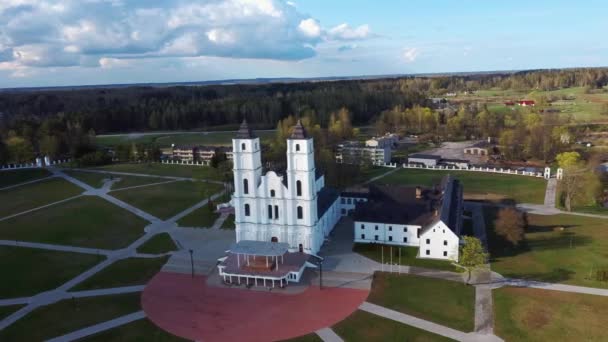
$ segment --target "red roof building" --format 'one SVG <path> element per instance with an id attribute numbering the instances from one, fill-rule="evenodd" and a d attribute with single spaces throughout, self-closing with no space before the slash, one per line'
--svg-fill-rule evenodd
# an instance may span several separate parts
<path id="1" fill-rule="evenodd" d="M 517 102 L 519 106 L 535 106 L 535 101 L 531 100 L 522 100 Z"/>

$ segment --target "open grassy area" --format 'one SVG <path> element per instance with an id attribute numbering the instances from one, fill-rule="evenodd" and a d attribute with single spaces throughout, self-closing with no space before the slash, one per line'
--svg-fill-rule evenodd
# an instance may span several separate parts
<path id="1" fill-rule="evenodd" d="M 374 279 L 368 301 L 387 308 L 441 324 L 465 332 L 474 331 L 474 316 L 475 288 L 462 283 L 438 279 L 402 274 L 375 272 Z"/>
<path id="2" fill-rule="evenodd" d="M 235 229 L 235 215 L 232 214 L 228 216 L 220 228 L 223 229 Z"/>
<path id="3" fill-rule="evenodd" d="M 153 175 L 164 176 L 169 176 L 191 178 L 196 178 L 214 180 L 222 180 L 223 178 L 217 169 L 211 167 L 170 164 L 152 163 L 123 163 L 119 164 L 113 164 L 95 168 L 100 170 Z"/>
<path id="4" fill-rule="evenodd" d="M 169 256 L 158 258 L 131 258 L 119 260 L 71 289 L 71 291 L 79 291 L 128 286 L 144 285 L 155 275 L 159 272 L 161 268 L 167 261 Z"/>
<path id="5" fill-rule="evenodd" d="M 83 196 L 60 204 L 35 211 L 26 215 L 22 215 L 0 222 L 0 239 L 17 240 L 84 247 L 108 249 L 115 249 L 124 248 L 142 235 L 146 222 L 139 217 L 117 206 L 98 197 Z"/>
<path id="6" fill-rule="evenodd" d="M 169 252 L 178 249 L 168 233 L 162 233 L 154 236 L 144 243 L 144 244 L 137 248 L 137 252 L 142 253 L 155 254 L 159 254 Z"/>
<path id="7" fill-rule="evenodd" d="M 218 192 L 224 188 L 221 185 L 210 183 L 183 181 L 171 183 L 151 186 L 123 191 L 112 192 L 112 195 L 149 213 L 163 219 L 167 219 Z"/>
<path id="8" fill-rule="evenodd" d="M 138 186 L 158 183 L 171 181 L 163 178 L 143 177 L 131 176 L 117 175 L 112 176 L 121 180 L 113 183 L 111 189 L 112 191 Z"/>
<path id="9" fill-rule="evenodd" d="M 2 281 L 0 281 L 0 299 L 29 296 L 56 288 L 103 260 L 101 256 L 74 253 L 51 251 L 27 248 L 7 246 L 0 246 L 0 268 L 3 272 Z"/>
<path id="10" fill-rule="evenodd" d="M 23 307 L 25 306 L 23 305 L 11 305 L 9 306 L 0 306 L 0 321 L 9 316 Z"/>
<path id="11" fill-rule="evenodd" d="M 80 340 L 82 342 L 97 342 L 120 341 L 162 342 L 186 342 L 187 340 L 170 334 L 159 328 L 147 319 L 141 319 L 125 325 L 103 332 L 94 335 Z"/>
<path id="12" fill-rule="evenodd" d="M 608 317 L 608 297 L 535 289 L 507 287 L 493 290 L 495 325 L 495 334 L 508 341 L 606 341 L 606 317 Z"/>
<path id="13" fill-rule="evenodd" d="M 215 212 L 215 208 L 210 209 L 208 205 L 205 205 L 179 220 L 178 223 L 180 226 L 187 227 L 193 227 L 210 228 L 214 223 L 220 216 L 220 214 Z"/>
<path id="14" fill-rule="evenodd" d="M 47 177 L 51 175 L 51 173 L 45 169 L 25 169 L 21 170 L 0 171 L 0 188 L 9 186 L 42 178 Z"/>
<path id="15" fill-rule="evenodd" d="M 110 178 L 110 176 L 105 174 L 78 171 L 70 170 L 64 170 L 64 173 L 68 175 L 89 185 L 94 188 L 101 188 L 103 185 L 105 180 Z"/>
<path id="16" fill-rule="evenodd" d="M 15 214 L 42 206 L 68 198 L 83 193 L 82 189 L 62 179 L 56 178 L 51 179 L 6 190 L 0 191 L 0 218 Z"/>
<path id="17" fill-rule="evenodd" d="M 0 341 L 41 341 L 56 337 L 93 325 L 141 310 L 140 305 L 140 293 L 85 298 L 69 299 L 36 309 L 10 326 L 0 331 Z"/>
<path id="18" fill-rule="evenodd" d="M 374 341 L 383 342 L 388 341 L 401 342 L 405 341 L 412 342 L 434 342 L 451 341 L 453 340 L 438 335 L 388 319 L 359 310 L 358 310 L 342 321 L 332 327 L 335 332 L 346 341 L 351 342 L 369 342 Z"/>
<path id="19" fill-rule="evenodd" d="M 544 203 L 544 198 L 546 187 L 546 181 L 541 178 L 523 176 L 496 174 L 467 171 L 455 171 L 412 169 L 403 169 L 391 174 L 376 181 L 377 184 L 394 184 L 416 186 L 416 185 L 427 186 L 431 186 L 439 183 L 442 177 L 449 174 L 457 178 L 462 182 L 465 194 L 465 198 L 470 197 L 478 198 L 482 195 L 489 199 L 504 200 L 514 201 L 520 203 L 535 203 L 540 204 Z"/>
<path id="20" fill-rule="evenodd" d="M 525 241 L 516 249 L 495 235 L 493 228 L 497 213 L 496 209 L 484 208 L 488 230 L 488 235 L 491 257 L 492 269 L 506 277 L 524 278 L 550 282 L 556 282 L 593 287 L 608 288 L 608 281 L 602 281 L 597 279 L 597 271 L 603 271 L 608 272 L 608 220 L 570 215 L 555 215 L 551 216 L 535 215 L 528 215 L 529 227 L 525 234 Z"/>
<path id="21" fill-rule="evenodd" d="M 161 132 L 143 135 L 136 133 L 130 133 L 118 135 L 104 136 L 97 136 L 95 140 L 96 144 L 103 146 L 113 146 L 121 144 L 153 144 L 162 147 L 171 146 L 171 144 L 180 145 L 205 145 L 230 146 L 236 132 L 232 131 L 211 131 L 207 132 L 191 132 L 183 133 Z M 275 137 L 275 131 L 254 131 L 260 139 L 262 143 L 266 143 Z"/>
<path id="22" fill-rule="evenodd" d="M 382 256 L 384 256 L 384 263 L 388 265 L 391 261 L 391 246 L 392 248 L 392 263 L 396 264 L 443 270 L 455 272 L 459 270 L 448 261 L 441 260 L 421 259 L 417 258 L 419 247 L 402 247 L 378 244 L 370 244 L 356 243 L 353 249 L 353 251 L 378 262 L 382 262 Z"/>

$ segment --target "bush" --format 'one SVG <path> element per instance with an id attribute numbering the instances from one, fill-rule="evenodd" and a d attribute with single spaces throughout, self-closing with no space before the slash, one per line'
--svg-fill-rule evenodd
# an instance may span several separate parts
<path id="1" fill-rule="evenodd" d="M 95 151 L 97 152 L 92 152 L 82 155 L 78 160 L 79 166 L 99 166 L 109 164 L 112 162 L 111 156 L 105 152 L 101 151 Z"/>

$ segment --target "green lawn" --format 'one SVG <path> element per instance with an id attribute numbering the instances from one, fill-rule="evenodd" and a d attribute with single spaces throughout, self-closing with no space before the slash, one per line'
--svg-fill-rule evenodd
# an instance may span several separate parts
<path id="1" fill-rule="evenodd" d="M 64 170 L 63 172 L 68 175 L 89 185 L 94 188 L 101 188 L 103 185 L 105 180 L 110 178 L 110 176 L 105 174 L 88 172 L 77 171 L 71 170 Z"/>
<path id="2" fill-rule="evenodd" d="M 140 305 L 140 293 L 85 298 L 69 299 L 38 308 L 5 329 L 0 331 L 0 341 L 41 341 L 60 336 L 77 330 L 141 310 Z"/>
<path id="3" fill-rule="evenodd" d="M 382 262 L 382 256 L 384 256 L 384 263 L 389 264 L 391 259 L 390 256 L 391 246 L 393 253 L 392 263 L 397 264 L 450 271 L 456 272 L 459 270 L 448 261 L 417 258 L 419 247 L 402 247 L 378 244 L 370 244 L 356 243 L 353 249 L 353 251 L 378 262 Z"/>
<path id="4" fill-rule="evenodd" d="M 133 342 L 137 341 L 144 342 L 184 342 L 188 340 L 172 335 L 159 328 L 147 319 L 141 319 L 125 325 L 103 332 L 94 335 L 80 340 L 82 342 L 97 342 L 120 341 L 126 342 L 129 341 Z"/>
<path id="5" fill-rule="evenodd" d="M 42 178 L 47 177 L 51 175 L 51 173 L 45 169 L 25 169 L 21 170 L 0 171 L 0 188 L 9 186 Z"/>
<path id="6" fill-rule="evenodd" d="M 134 133 L 130 133 L 118 135 L 106 136 L 96 136 L 96 144 L 104 146 L 113 146 L 121 144 L 133 144 L 131 143 L 153 144 L 161 147 L 170 146 L 171 144 L 182 145 L 217 145 L 230 146 L 232 140 L 235 136 L 236 132 L 218 131 L 212 131 L 208 132 L 178 133 L 165 132 L 161 132 L 145 135 Z M 262 143 L 266 143 L 275 138 L 275 131 L 254 131 L 260 139 Z"/>
<path id="7" fill-rule="evenodd" d="M 137 248 L 137 253 L 159 254 L 177 250 L 177 247 L 173 241 L 168 233 L 161 233 L 154 236 L 144 243 L 144 244 Z"/>
<path id="8" fill-rule="evenodd" d="M 111 190 L 113 191 L 131 187 L 144 185 L 165 182 L 169 181 L 171 180 L 161 178 L 147 177 L 128 176 L 120 175 L 113 175 L 114 178 L 118 178 L 121 180 L 112 184 Z"/>
<path id="9" fill-rule="evenodd" d="M 161 268 L 167 261 L 169 256 L 158 258 L 131 258 L 119 260 L 71 289 L 71 291 L 78 291 L 99 289 L 129 286 L 144 285 L 155 275 L 159 272 Z"/>
<path id="10" fill-rule="evenodd" d="M 0 321 L 9 316 L 23 307 L 25 306 L 23 305 L 11 305 L 9 306 L 0 306 Z"/>
<path id="11" fill-rule="evenodd" d="M 495 334 L 508 341 L 606 341 L 606 317 L 608 317 L 608 297 L 535 289 L 507 287 L 493 290 L 494 311 L 495 319 Z"/>
<path id="12" fill-rule="evenodd" d="M 220 228 L 223 229 L 235 229 L 235 215 L 232 214 L 228 216 Z"/>
<path id="13" fill-rule="evenodd" d="M 465 197 L 473 198 L 497 200 L 508 200 L 520 203 L 535 203 L 540 204 L 544 203 L 544 198 L 546 187 L 546 181 L 541 178 L 522 176 L 495 174 L 479 172 L 465 171 L 454 171 L 411 169 L 403 169 L 391 174 L 376 181 L 377 184 L 394 184 L 416 186 L 414 185 L 429 186 L 438 184 L 443 176 L 450 174 L 461 181 L 464 189 Z"/>
<path id="14" fill-rule="evenodd" d="M 367 301 L 397 311 L 447 326 L 465 332 L 474 331 L 474 318 L 475 288 L 459 282 L 402 274 L 375 272 L 371 291 Z"/>
<path id="15" fill-rule="evenodd" d="M 224 188 L 221 185 L 210 183 L 183 181 L 179 182 L 157 185 L 129 190 L 112 192 L 112 195 L 149 213 L 163 219 L 167 219 L 218 192 Z"/>
<path id="16" fill-rule="evenodd" d="M 220 216 L 220 214 L 215 212 L 215 207 L 210 208 L 207 204 L 179 220 L 178 223 L 180 226 L 187 227 L 193 227 L 210 228 L 214 223 Z"/>
<path id="17" fill-rule="evenodd" d="M 436 342 L 451 341 L 453 340 L 429 332 L 366 312 L 359 310 L 352 313 L 349 317 L 333 326 L 334 332 L 348 342 L 401 342 L 405 341 L 412 342 Z"/>
<path id="18" fill-rule="evenodd" d="M 68 198 L 79 194 L 84 191 L 75 185 L 59 178 L 55 178 L 6 190 L 0 191 L 0 218 L 32 209 Z"/>
<path id="19" fill-rule="evenodd" d="M 529 227 L 525 234 L 525 241 L 517 248 L 513 248 L 494 234 L 493 227 L 497 213 L 495 209 L 485 208 L 484 211 L 488 225 L 488 236 L 490 248 L 492 269 L 506 277 L 524 278 L 550 282 L 555 282 L 592 287 L 608 288 L 608 281 L 597 280 L 597 271 L 608 272 L 608 220 L 570 215 L 555 215 L 551 216 L 535 215 L 528 215 Z"/>
<path id="20" fill-rule="evenodd" d="M 0 284 L 0 298 L 8 298 L 28 296 L 54 289 L 105 259 L 100 256 L 75 253 L 60 252 L 18 247 L 0 246 L 0 268 L 3 274 Z"/>
<path id="21" fill-rule="evenodd" d="M 84 247 L 108 249 L 115 249 L 124 248 L 142 235 L 146 222 L 139 217 L 113 204 L 98 197 L 85 196 L 53 206 L 36 211 L 26 215 L 22 215 L 0 222 L 0 239 L 17 240 Z"/>
<path id="22" fill-rule="evenodd" d="M 95 168 L 100 170 L 153 175 L 162 176 L 168 176 L 205 179 L 214 180 L 223 180 L 222 176 L 218 170 L 211 167 L 199 166 L 177 165 L 154 163 L 128 163 L 124 164 L 113 164 Z"/>

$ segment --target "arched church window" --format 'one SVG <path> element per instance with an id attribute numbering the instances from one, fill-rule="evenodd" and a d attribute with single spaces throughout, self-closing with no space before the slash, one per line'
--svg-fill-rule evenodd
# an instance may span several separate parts
<path id="1" fill-rule="evenodd" d="M 248 188 L 248 181 L 247 179 L 243 179 L 243 190 L 244 194 L 248 194 L 249 193 Z"/>
<path id="2" fill-rule="evenodd" d="M 274 207 L 274 209 L 275 217 L 274 215 L 275 220 L 278 219 L 279 219 L 279 208 L 276 204 Z"/>
<path id="3" fill-rule="evenodd" d="M 302 196 L 302 184 L 300 180 L 299 179 L 296 183 L 296 188 L 297 196 Z"/>
<path id="4" fill-rule="evenodd" d="M 272 205 L 268 205 L 268 219 L 272 219 Z"/>
<path id="5" fill-rule="evenodd" d="M 241 148 L 242 151 L 245 151 L 246 149 L 246 144 L 244 143 L 242 143 Z"/>
<path id="6" fill-rule="evenodd" d="M 302 206 L 298 206 L 297 209 L 297 218 L 299 219 L 303 219 L 303 210 Z"/>
<path id="7" fill-rule="evenodd" d="M 245 216 L 250 216 L 250 208 L 249 204 L 245 204 L 244 207 L 245 212 Z"/>
<path id="8" fill-rule="evenodd" d="M 270 192 L 270 196 L 273 197 L 275 197 L 275 190 L 271 190 Z"/>

